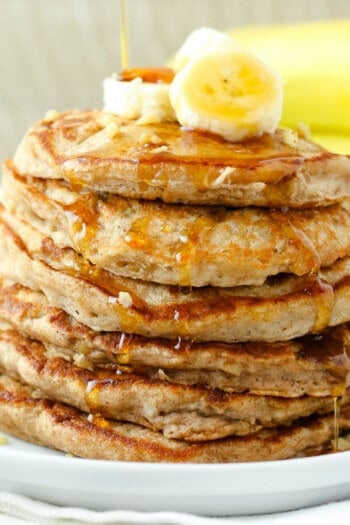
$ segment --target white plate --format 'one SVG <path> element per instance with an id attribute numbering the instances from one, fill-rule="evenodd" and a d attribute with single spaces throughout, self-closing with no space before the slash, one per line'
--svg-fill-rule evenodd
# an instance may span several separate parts
<path id="1" fill-rule="evenodd" d="M 350 452 L 307 458 L 272 462 L 213 465 L 130 463 L 90 460 L 68 457 L 61 453 L 25 443 L 9 436 L 9 444 L 0 447 L 0 490 L 12 491 L 47 502 L 68 506 L 75 506 L 101 510 L 123 509 L 145 511 L 158 511 L 167 510 L 187 512 L 211 516 L 261 513 L 294 509 L 323 503 L 350 496 Z"/>

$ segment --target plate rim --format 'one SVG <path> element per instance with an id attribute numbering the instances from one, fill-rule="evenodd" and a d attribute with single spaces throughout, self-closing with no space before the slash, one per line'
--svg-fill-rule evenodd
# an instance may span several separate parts
<path id="1" fill-rule="evenodd" d="M 257 493 L 264 494 L 273 492 L 284 493 L 294 490 L 321 489 L 331 486 L 350 484 L 350 451 L 311 457 L 259 462 L 225 463 L 208 463 L 204 464 L 188 463 L 169 463 L 129 462 L 70 457 L 61 452 L 36 445 L 30 444 L 38 449 L 28 450 L 20 446 L 29 444 L 3 432 L 10 440 L 9 444 L 0 447 L 0 459 L 5 468 L 0 470 L 0 481 L 7 481 L 29 483 L 39 476 L 41 472 L 49 472 L 44 484 L 48 487 L 60 487 L 64 478 L 65 488 L 76 487 L 77 479 L 82 479 L 88 472 L 93 480 L 87 480 L 84 489 L 106 492 L 106 485 L 111 493 L 117 488 L 122 488 L 126 476 L 130 478 L 132 487 L 125 490 L 124 494 L 133 494 L 142 489 L 144 493 L 172 492 L 172 494 L 180 496 L 192 488 L 191 494 L 198 493 L 197 485 L 201 486 L 200 492 L 203 496 L 207 494 L 230 495 L 235 488 L 234 493 L 244 495 Z M 153 481 L 152 487 L 146 486 L 145 477 Z M 34 476 L 31 466 L 35 464 L 36 472 Z M 166 487 L 162 488 L 165 477 L 167 481 Z M 261 485 L 262 476 L 266 481 Z M 10 443 L 14 438 L 16 443 Z M 259 486 L 259 491 L 253 489 Z M 283 483 L 281 478 L 283 472 Z"/>

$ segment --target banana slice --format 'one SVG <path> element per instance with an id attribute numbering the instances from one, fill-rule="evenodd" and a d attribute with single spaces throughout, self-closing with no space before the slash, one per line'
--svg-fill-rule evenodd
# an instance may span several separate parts
<path id="1" fill-rule="evenodd" d="M 185 127 L 196 129 L 201 129 L 215 133 L 230 141 L 239 141 L 247 137 L 259 135 L 265 132 L 274 133 L 281 116 L 283 100 L 283 82 L 278 74 L 251 54 L 237 50 L 211 52 L 191 59 L 175 77 L 170 88 L 170 99 L 178 121 Z"/>
<path id="2" fill-rule="evenodd" d="M 137 77 L 130 81 L 123 81 L 109 77 L 105 79 L 103 84 L 104 96 L 104 111 L 115 114 L 123 118 L 132 119 L 138 119 L 139 124 L 145 124 L 176 120 L 175 114 L 170 102 L 169 93 L 170 83 L 144 82 L 142 78 Z"/>
<path id="3" fill-rule="evenodd" d="M 204 27 L 194 31 L 190 34 L 169 64 L 172 69 L 178 72 L 191 60 L 209 52 L 216 51 L 230 51 L 239 49 L 239 47 L 231 37 L 212 28 Z"/>

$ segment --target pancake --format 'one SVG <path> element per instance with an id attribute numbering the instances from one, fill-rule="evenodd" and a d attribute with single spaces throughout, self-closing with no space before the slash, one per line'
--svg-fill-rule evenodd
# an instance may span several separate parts
<path id="1" fill-rule="evenodd" d="M 47 351 L 41 343 L 24 337 L 13 331 L 0 331 L 0 369 L 8 375 L 34 388 L 38 388 L 47 398 L 65 403 L 86 412 L 96 413 L 110 419 L 133 422 L 164 433 L 166 437 L 191 441 L 201 441 L 212 440 L 232 435 L 244 435 L 253 433 L 265 427 L 271 427 L 290 423 L 295 419 L 317 413 L 325 413 L 333 411 L 333 398 L 305 396 L 293 399 L 265 396 L 227 393 L 202 387 L 181 385 L 128 373 L 98 370 L 88 371 L 68 361 L 63 351 Z"/>
<path id="2" fill-rule="evenodd" d="M 97 331 L 119 331 L 151 337 L 163 337 L 179 341 L 178 337 L 195 341 L 217 341 L 230 343 L 240 341 L 286 341 L 313 332 L 320 332 L 327 327 L 350 321 L 350 257 L 342 259 L 317 275 L 304 278 L 285 276 L 276 277 L 259 287 L 211 288 L 194 289 L 184 293 L 176 287 L 170 287 L 119 277 L 90 264 L 71 249 L 61 249 L 27 224 L 14 217 L 17 234 L 4 222 L 0 220 L 0 275 L 35 290 L 42 291 L 52 305 L 64 310 L 80 322 Z"/>
<path id="3" fill-rule="evenodd" d="M 300 207 L 323 206 L 350 196 L 350 159 L 330 153 L 310 141 L 304 140 L 290 130 L 277 130 L 274 135 L 266 135 L 239 143 L 228 143 L 214 135 L 183 129 L 176 123 L 165 123 L 142 126 L 99 111 L 71 111 L 61 115 L 54 121 L 41 121 L 29 130 L 19 147 L 14 158 L 17 169 L 23 174 L 52 179 L 61 178 L 90 188 L 95 191 L 116 193 L 128 197 L 150 199 L 160 198 L 167 202 L 178 202 L 194 204 L 220 204 L 234 206 Z M 115 122 L 121 129 L 112 139 L 108 131 L 109 121 Z"/>
<path id="4" fill-rule="evenodd" d="M 193 443 L 166 438 L 162 434 L 134 424 L 115 422 L 100 417 L 89 422 L 87 414 L 63 404 L 42 399 L 39 391 L 25 387 L 5 376 L 0 376 L 0 429 L 26 441 L 53 448 L 81 457 L 125 461 L 184 462 L 202 463 L 258 461 L 283 459 L 307 454 L 309 450 L 326 451 L 334 434 L 333 430 L 333 414 L 312 417 L 300 420 L 291 425 L 264 430 L 248 436 L 226 438 L 209 442 Z M 348 407 L 342 407 L 339 423 L 341 436 L 350 428 L 350 411 Z"/>
<path id="5" fill-rule="evenodd" d="M 239 344 L 207 343 L 203 344 L 184 341 L 179 345 L 167 340 L 117 333 L 95 332 L 77 321 L 62 310 L 52 307 L 42 292 L 35 292 L 18 284 L 1 283 L 0 292 L 0 327 L 14 329 L 31 338 L 41 341 L 49 353 L 58 353 L 71 362 L 89 370 L 97 369 L 115 371 L 119 369 L 142 374 L 146 377 L 159 378 L 176 383 L 200 385 L 231 392 L 248 392 L 258 395 L 280 396 L 292 398 L 305 395 L 318 396 L 342 395 L 350 382 L 350 364 L 349 355 L 350 331 L 347 325 L 331 329 L 319 336 L 310 336 L 283 343 L 253 343 Z"/>
<path id="6" fill-rule="evenodd" d="M 78 192 L 61 181 L 46 181 L 39 178 L 28 180 L 15 173 L 8 164 L 3 177 L 3 199 L 6 210 L 17 215 L 51 238 L 61 247 L 72 247 L 91 262 L 107 270 L 122 276 L 173 285 L 202 287 L 208 285 L 224 287 L 243 285 L 260 285 L 270 276 L 284 272 L 300 275 L 316 272 L 323 266 L 329 266 L 339 258 L 350 254 L 350 213 L 343 204 L 318 209 L 295 211 L 268 210 L 252 208 L 234 210 L 221 207 L 190 207 L 127 199 L 118 196 L 100 195 L 86 191 Z"/>

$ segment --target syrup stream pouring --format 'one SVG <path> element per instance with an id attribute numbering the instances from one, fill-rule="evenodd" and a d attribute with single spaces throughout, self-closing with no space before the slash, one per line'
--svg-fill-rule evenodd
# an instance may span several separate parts
<path id="1" fill-rule="evenodd" d="M 128 40 L 128 13 L 127 0 L 120 0 L 120 13 L 121 17 L 120 24 L 120 42 L 121 60 L 122 70 L 128 69 L 129 63 Z"/>

